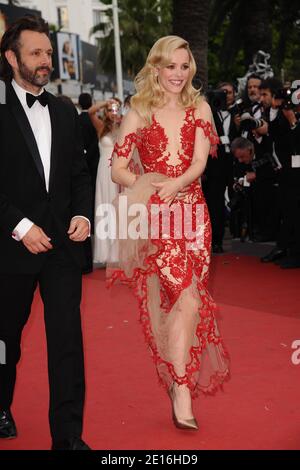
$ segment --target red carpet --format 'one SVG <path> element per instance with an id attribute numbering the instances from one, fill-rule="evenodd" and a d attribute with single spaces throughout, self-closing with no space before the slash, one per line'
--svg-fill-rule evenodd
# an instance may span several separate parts
<path id="1" fill-rule="evenodd" d="M 296 339 L 300 339 L 300 270 L 284 271 L 273 265 L 262 265 L 255 257 L 224 255 L 214 258 L 211 276 L 211 291 L 220 306 L 219 325 L 231 357 L 231 379 L 215 397 L 200 397 L 194 404 L 195 413 L 201 427 L 199 432 L 191 433 L 177 430 L 172 424 L 169 400 L 157 383 L 156 374 L 147 350 L 137 318 L 138 313 L 135 299 L 125 286 L 119 286 L 110 291 L 106 291 L 103 271 L 98 270 L 84 278 L 83 321 L 86 357 L 87 393 L 84 438 L 95 449 L 300 449 L 300 404 L 299 397 L 300 367 L 291 363 L 291 344 Z M 50 445 L 47 417 L 48 389 L 46 369 L 46 353 L 41 300 L 37 294 L 31 318 L 23 338 L 23 357 L 18 370 L 18 379 L 13 410 L 20 436 L 14 440 L 0 442 L 0 449 L 48 449 Z"/>

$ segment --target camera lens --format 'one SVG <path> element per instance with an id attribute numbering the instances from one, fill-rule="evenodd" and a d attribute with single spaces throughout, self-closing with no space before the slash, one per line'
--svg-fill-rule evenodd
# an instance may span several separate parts
<path id="1" fill-rule="evenodd" d="M 118 114 L 119 107 L 118 104 L 114 103 L 113 102 L 111 106 L 112 114 Z"/>

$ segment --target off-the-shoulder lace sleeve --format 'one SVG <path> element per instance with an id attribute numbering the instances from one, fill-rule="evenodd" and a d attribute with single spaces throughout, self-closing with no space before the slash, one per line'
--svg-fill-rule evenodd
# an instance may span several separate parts
<path id="1" fill-rule="evenodd" d="M 112 158 L 115 156 L 119 158 L 119 157 L 128 158 L 130 157 L 133 146 L 137 141 L 137 136 L 135 132 L 126 135 L 122 143 L 120 143 L 116 142 L 113 150 L 112 157 Z"/>
<path id="2" fill-rule="evenodd" d="M 209 139 L 211 145 L 210 149 L 210 153 L 213 157 L 217 157 L 217 145 L 219 144 L 220 140 L 215 128 L 215 126 L 211 123 L 213 122 L 206 121 L 201 118 L 199 118 L 195 120 L 195 125 L 198 127 L 202 128 L 205 136 Z"/>
<path id="3" fill-rule="evenodd" d="M 114 157 L 120 158 L 121 157 L 126 158 L 130 158 L 132 153 L 133 147 L 135 145 L 137 140 L 137 136 L 135 132 L 134 132 L 127 134 L 124 138 L 122 143 L 118 143 L 121 141 L 119 140 L 117 141 L 114 146 L 112 154 L 109 160 L 109 165 L 112 166 L 112 162 Z"/>

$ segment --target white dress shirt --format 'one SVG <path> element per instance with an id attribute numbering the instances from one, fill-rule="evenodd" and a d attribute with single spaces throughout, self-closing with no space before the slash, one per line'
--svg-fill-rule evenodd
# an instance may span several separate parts
<path id="1" fill-rule="evenodd" d="M 48 105 L 42 106 L 39 101 L 36 101 L 31 108 L 28 107 L 26 99 L 26 90 L 18 85 L 15 80 L 12 80 L 12 85 L 19 100 L 26 114 L 36 141 L 43 166 L 46 186 L 46 190 L 49 191 L 49 181 L 51 157 L 51 142 L 52 134 L 51 123 Z M 32 227 L 35 224 L 27 218 L 23 218 L 13 230 L 12 236 L 15 240 L 20 241 Z M 41 89 L 39 95 L 43 93 L 44 89 Z M 82 217 L 87 220 L 89 220 L 82 216 L 74 216 L 77 217 Z"/>
<path id="2" fill-rule="evenodd" d="M 221 110 L 218 112 L 219 116 L 219 117 L 222 123 L 223 131 L 223 136 L 228 138 L 228 143 L 229 141 L 229 133 L 231 121 L 231 114 L 226 110 Z M 230 153 L 230 146 L 229 144 L 225 144 L 224 148 L 226 153 Z M 222 144 L 222 138 L 220 137 Z"/>
<path id="3" fill-rule="evenodd" d="M 276 119 L 276 118 L 278 114 L 278 109 L 276 108 L 272 108 L 271 106 L 270 110 L 270 114 L 269 117 L 271 122 Z"/>

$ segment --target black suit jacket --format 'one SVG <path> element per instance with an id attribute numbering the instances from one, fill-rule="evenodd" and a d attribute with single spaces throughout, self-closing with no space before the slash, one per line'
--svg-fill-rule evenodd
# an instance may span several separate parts
<path id="1" fill-rule="evenodd" d="M 215 185 L 220 184 L 220 190 L 223 191 L 225 185 L 231 186 L 232 182 L 233 174 L 233 157 L 232 153 L 226 153 L 224 146 L 220 143 L 217 149 L 217 158 L 210 156 L 208 158 L 205 174 L 207 176 L 209 184 Z M 216 128 L 217 133 L 220 137 L 224 134 L 223 125 L 221 120 L 217 111 L 213 111 L 213 116 Z M 229 129 L 229 135 L 228 135 L 230 143 L 237 137 L 237 132 L 235 124 L 232 117 L 231 117 Z"/>
<path id="2" fill-rule="evenodd" d="M 82 242 L 71 242 L 66 234 L 72 217 L 76 215 L 81 215 L 91 219 L 91 190 L 90 179 L 83 153 L 83 147 L 79 135 L 78 118 L 76 110 L 49 94 L 49 109 L 52 132 L 50 177 L 49 182 L 49 193 L 46 189 L 43 168 L 37 145 L 27 117 L 20 102 L 11 85 L 7 85 L 7 104 L 0 106 L 0 273 L 37 273 L 48 255 L 43 253 L 36 255 L 31 254 L 25 247 L 22 242 L 18 242 L 12 238 L 12 232 L 19 222 L 26 217 L 39 226 L 51 237 L 54 245 L 64 244 L 78 265 L 85 266 L 85 256 Z"/>
<path id="3" fill-rule="evenodd" d="M 288 121 L 280 109 L 276 117 L 273 121 L 270 121 L 270 108 L 266 113 L 266 117 L 269 123 L 269 133 L 275 146 L 275 151 L 283 167 L 280 174 L 280 180 L 283 185 L 299 186 L 300 182 L 300 168 L 292 168 L 291 163 L 291 157 L 293 154 L 297 154 L 300 148 L 297 144 L 297 129 L 292 130 Z"/>
<path id="4" fill-rule="evenodd" d="M 86 153 L 85 154 L 87 163 L 90 173 L 92 179 L 93 185 L 95 185 L 100 154 L 99 153 L 99 146 L 97 133 L 95 128 L 92 123 L 90 118 L 88 112 L 82 112 L 79 116 L 79 121 L 82 133 L 84 148 Z"/>

